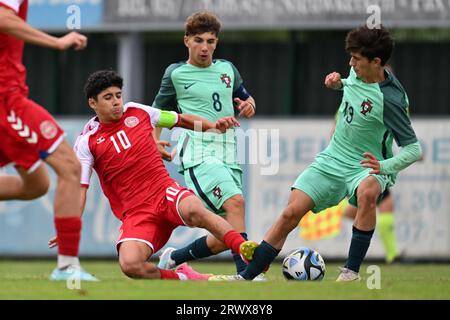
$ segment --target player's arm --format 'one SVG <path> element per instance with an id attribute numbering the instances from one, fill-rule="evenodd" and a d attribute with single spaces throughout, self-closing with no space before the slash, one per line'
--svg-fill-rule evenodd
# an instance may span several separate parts
<path id="1" fill-rule="evenodd" d="M 177 102 L 176 91 L 171 78 L 172 71 L 179 65 L 173 64 L 166 69 L 162 79 L 160 88 L 152 106 L 159 109 L 173 111 L 177 110 Z M 174 158 L 175 150 L 169 151 L 164 148 L 166 147 L 170 147 L 170 143 L 168 141 L 160 140 L 161 133 L 162 131 L 162 127 L 157 127 L 151 132 L 157 145 L 158 150 L 164 160 L 170 161 Z"/>
<path id="2" fill-rule="evenodd" d="M 246 89 L 245 89 L 242 84 L 237 91 L 233 93 L 233 99 L 239 112 L 239 117 L 241 117 L 250 118 L 254 116 L 256 112 L 256 103 L 253 97 L 249 95 Z"/>
<path id="3" fill-rule="evenodd" d="M 179 114 L 175 112 L 161 110 L 155 127 L 160 128 L 168 128 L 179 127 L 191 130 L 198 131 L 202 131 L 202 132 L 211 130 L 216 131 L 223 133 L 229 128 L 239 126 L 239 122 L 233 117 L 224 117 L 215 122 L 215 123 L 196 115 L 188 114 Z"/>
<path id="4" fill-rule="evenodd" d="M 170 152 L 166 149 L 164 148 L 169 147 L 171 147 L 171 143 L 165 140 L 160 140 L 162 129 L 161 127 L 157 127 L 152 131 L 152 135 L 157 145 L 158 150 L 161 155 L 162 158 L 167 161 L 172 161 L 174 157 L 176 152 L 175 148 Z"/>
<path id="5" fill-rule="evenodd" d="M 401 148 L 399 153 L 395 156 L 386 160 L 378 161 L 373 154 L 367 152 L 363 154 L 365 158 L 360 162 L 362 166 L 368 168 L 372 168 L 371 174 L 383 174 L 381 175 L 395 174 L 406 168 L 415 162 L 420 160 L 422 156 L 422 150 L 419 142 L 417 141 Z"/>
<path id="6" fill-rule="evenodd" d="M 87 193 L 89 186 L 91 177 L 93 172 L 94 162 L 94 158 L 89 148 L 89 135 L 80 135 L 77 139 L 74 146 L 74 150 L 78 159 L 79 159 L 81 166 L 81 175 L 80 182 L 82 193 L 80 201 L 81 211 L 83 213 L 85 208 L 86 198 Z"/>
<path id="7" fill-rule="evenodd" d="M 196 131 L 218 131 L 224 134 L 226 130 L 230 128 L 239 126 L 239 122 L 233 117 L 224 117 L 218 120 L 214 123 L 208 120 L 198 116 L 189 114 L 180 114 L 180 123 L 176 126 Z"/>
<path id="8" fill-rule="evenodd" d="M 238 70 L 232 63 L 228 61 L 233 71 L 234 80 L 233 83 L 233 99 L 236 108 L 239 112 L 239 117 L 251 118 L 255 115 L 256 111 L 256 104 L 254 98 L 250 95 L 246 89 L 243 84 L 243 80 Z"/>
<path id="9" fill-rule="evenodd" d="M 407 145 L 401 148 L 399 153 L 395 156 L 389 159 L 384 160 L 380 161 L 380 174 L 390 174 L 397 173 L 402 170 L 406 168 L 415 162 L 420 160 L 422 157 L 422 150 L 419 142 L 417 142 Z"/>
<path id="10" fill-rule="evenodd" d="M 1 6 L 0 7 L 0 31 L 24 41 L 28 43 L 60 50 L 65 50 L 73 46 L 77 51 L 85 48 L 87 44 L 87 37 L 76 32 L 71 32 L 60 38 L 52 36 L 33 27 L 16 15 L 14 11 Z"/>
<path id="11" fill-rule="evenodd" d="M 391 131 L 397 143 L 401 148 L 399 153 L 395 156 L 386 160 L 378 161 L 372 154 L 366 153 L 363 155 L 367 158 L 361 162 L 365 167 L 369 167 L 375 169 L 370 173 L 381 174 L 395 174 L 409 166 L 422 158 L 422 150 L 420 144 L 412 127 L 408 112 L 408 105 L 406 96 L 396 97 L 394 99 L 384 98 L 384 109 L 383 120 L 387 129 Z"/>

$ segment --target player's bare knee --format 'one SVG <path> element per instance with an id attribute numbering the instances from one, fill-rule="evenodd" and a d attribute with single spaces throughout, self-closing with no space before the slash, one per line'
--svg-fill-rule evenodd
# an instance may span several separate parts
<path id="1" fill-rule="evenodd" d="M 205 225 L 206 217 L 205 215 L 210 213 L 204 210 L 206 209 L 199 207 L 195 207 L 190 211 L 185 219 L 186 223 L 191 226 L 200 227 L 198 228 L 203 228 L 207 225 Z"/>
<path id="2" fill-rule="evenodd" d="M 301 213 L 298 207 L 292 204 L 289 204 L 282 213 L 280 217 L 281 221 L 283 225 L 290 226 L 294 225 L 294 226 L 298 225 L 299 222 L 301 218 Z"/>
<path id="3" fill-rule="evenodd" d="M 61 173 L 60 171 L 59 177 L 61 178 L 79 183 L 81 175 L 81 165 L 77 159 L 72 157 L 68 157 L 66 162 L 64 166 L 64 171 L 63 169 Z"/>
<path id="4" fill-rule="evenodd" d="M 187 203 L 183 203 L 183 210 L 182 215 L 183 219 L 189 226 L 204 227 L 205 215 L 210 213 L 205 208 L 199 199 L 193 198 Z"/>
<path id="5" fill-rule="evenodd" d="M 127 276 L 133 279 L 138 279 L 143 278 L 143 274 L 144 272 L 143 267 L 143 263 L 141 262 L 121 262 L 120 265 L 122 272 Z"/>
<path id="6" fill-rule="evenodd" d="M 367 208 L 367 209 L 372 208 L 372 209 L 376 207 L 376 203 L 379 195 L 377 191 L 376 190 L 365 188 L 367 189 L 359 190 L 358 193 L 358 207 Z"/>
<path id="7" fill-rule="evenodd" d="M 240 195 L 236 195 L 238 196 L 234 196 L 227 200 L 226 201 L 223 206 L 227 213 L 227 214 L 240 213 L 244 211 L 245 206 L 245 202 L 244 198 Z"/>

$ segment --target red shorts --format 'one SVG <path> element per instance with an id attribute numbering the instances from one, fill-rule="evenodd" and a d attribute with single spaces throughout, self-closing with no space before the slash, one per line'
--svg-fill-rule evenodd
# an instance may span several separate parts
<path id="1" fill-rule="evenodd" d="M 121 242 L 133 240 L 145 243 L 152 249 L 152 254 L 160 250 L 168 241 L 174 229 L 180 226 L 186 225 L 179 214 L 178 207 L 179 202 L 185 198 L 194 194 L 191 190 L 181 186 L 175 181 L 171 186 L 167 188 L 163 195 L 154 207 L 155 209 L 151 208 L 147 205 L 143 205 L 134 209 L 132 213 L 127 213 L 123 219 L 119 232 L 119 236 L 116 245 L 118 251 Z"/>
<path id="2" fill-rule="evenodd" d="M 0 167 L 10 164 L 23 168 L 29 172 L 31 172 L 38 168 L 42 159 L 44 159 L 54 151 L 64 139 L 64 133 L 50 114 L 50 113 L 40 106 L 21 94 L 14 93 L 0 96 L 0 134 L 1 138 L 0 151 Z"/>

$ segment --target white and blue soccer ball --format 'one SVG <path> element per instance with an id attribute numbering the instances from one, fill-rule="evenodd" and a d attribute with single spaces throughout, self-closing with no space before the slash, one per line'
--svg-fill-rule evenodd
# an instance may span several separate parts
<path id="1" fill-rule="evenodd" d="M 284 276 L 287 280 L 295 280 L 299 281 L 310 280 L 322 280 L 324 276 L 325 272 L 325 264 L 323 259 L 320 254 L 316 251 L 312 249 L 305 247 L 301 247 L 290 252 L 284 259 L 282 265 L 282 272 Z"/>

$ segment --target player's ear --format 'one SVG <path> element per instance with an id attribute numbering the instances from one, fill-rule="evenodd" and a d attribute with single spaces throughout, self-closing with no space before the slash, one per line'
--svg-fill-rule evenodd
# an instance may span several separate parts
<path id="1" fill-rule="evenodd" d="M 92 108 L 94 111 L 96 108 L 97 104 L 95 99 L 93 98 L 89 98 L 88 101 L 88 103 L 91 109 Z"/>
<path id="2" fill-rule="evenodd" d="M 381 66 L 381 59 L 377 57 L 375 57 L 372 61 L 375 65 L 380 66 Z"/>
<path id="3" fill-rule="evenodd" d="M 185 35 L 184 38 L 184 43 L 186 47 L 190 47 L 188 46 L 189 36 Z"/>

